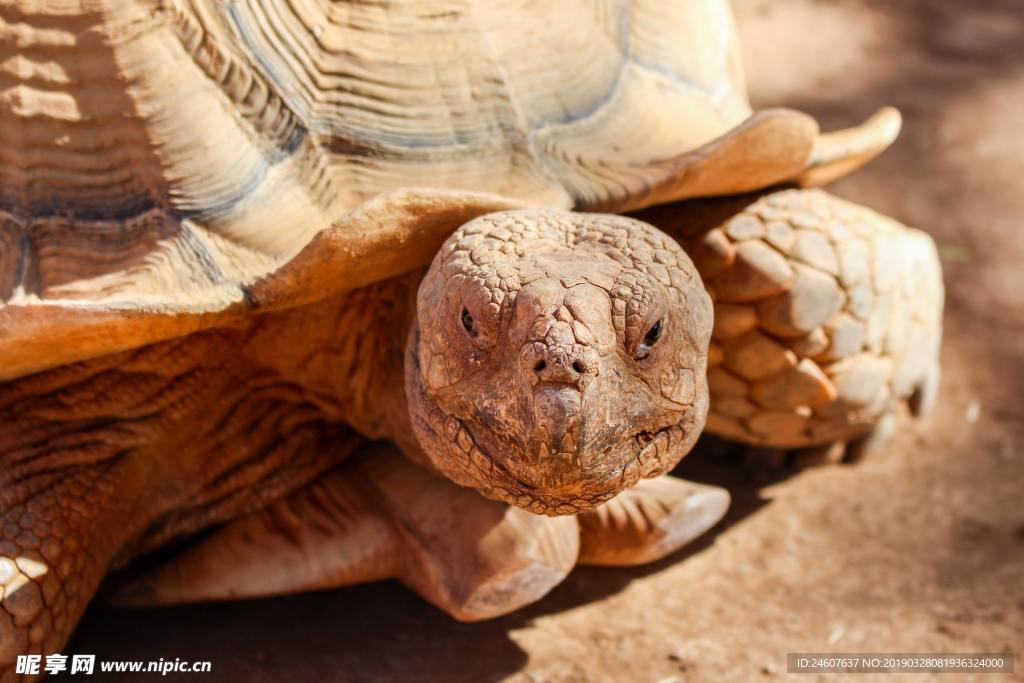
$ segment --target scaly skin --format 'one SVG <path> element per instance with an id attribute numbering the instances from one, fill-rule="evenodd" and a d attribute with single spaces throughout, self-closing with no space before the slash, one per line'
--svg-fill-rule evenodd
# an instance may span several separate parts
<path id="1" fill-rule="evenodd" d="M 674 240 L 641 222 L 616 216 L 523 211 L 485 215 L 463 226 L 442 246 L 418 294 L 418 325 L 411 338 L 405 380 L 416 434 L 435 467 L 449 478 L 491 497 L 543 514 L 570 514 L 591 508 L 646 477 L 664 475 L 692 446 L 706 417 L 706 350 L 711 322 L 710 303 L 691 262 Z"/>
<path id="2" fill-rule="evenodd" d="M 359 436 L 394 439 L 412 459 L 490 494 L 541 512 L 564 513 L 592 507 L 645 476 L 657 476 L 673 466 L 697 437 L 706 412 L 706 351 L 710 330 L 710 303 L 690 262 L 673 240 L 638 222 L 612 216 L 537 212 L 496 215 L 466 226 L 443 249 L 420 292 L 417 328 L 415 298 L 422 270 L 302 307 L 263 314 L 223 328 L 33 375 L 0 386 L 0 551 L 0 579 L 4 588 L 0 621 L 0 681 L 16 680 L 13 663 L 20 652 L 59 652 L 107 571 L 156 546 L 267 505 L 309 482 L 349 454 Z M 518 450 L 496 453 L 483 472 L 451 441 L 424 439 L 425 406 L 454 407 L 479 442 L 515 444 Z M 402 379 L 407 339 L 411 355 L 416 349 L 430 389 L 407 404 Z M 481 327 L 478 340 L 450 324 L 461 325 L 461 303 L 471 307 Z M 494 378 L 519 392 L 483 391 L 480 383 Z M 641 350 L 645 334 L 660 319 L 664 331 Z M 431 367 L 447 368 L 443 387 L 428 373 Z M 534 374 L 538 359 L 547 359 L 549 371 Z M 486 412 L 507 422 L 475 421 Z M 550 444 L 551 458 L 541 458 L 541 443 Z M 574 359 L 586 366 L 572 377 Z M 425 451 L 413 435 L 410 413 Z"/>
<path id="3" fill-rule="evenodd" d="M 707 426 L 710 432 L 752 445 L 786 449 L 821 446 L 860 438 L 908 398 L 917 414 L 933 398 L 938 380 L 938 358 L 942 329 L 943 285 L 937 252 L 931 237 L 872 211 L 818 191 L 789 190 L 653 208 L 638 215 L 678 238 L 693 259 L 715 303 L 715 325 L 709 353 L 711 406 Z"/>

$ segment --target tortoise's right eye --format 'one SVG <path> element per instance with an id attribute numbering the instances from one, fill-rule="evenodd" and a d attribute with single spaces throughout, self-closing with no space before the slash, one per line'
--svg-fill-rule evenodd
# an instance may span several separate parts
<path id="1" fill-rule="evenodd" d="M 461 313 L 461 323 L 468 334 L 474 334 L 475 330 L 475 322 L 472 316 L 466 307 L 463 307 Z"/>

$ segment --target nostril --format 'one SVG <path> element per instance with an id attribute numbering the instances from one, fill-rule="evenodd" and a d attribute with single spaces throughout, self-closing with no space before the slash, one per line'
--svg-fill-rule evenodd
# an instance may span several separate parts
<path id="1" fill-rule="evenodd" d="M 573 362 L 572 366 L 573 370 L 580 374 L 584 374 L 584 367 L 582 363 L 578 360 Z"/>
<path id="2" fill-rule="evenodd" d="M 546 368 L 546 361 L 541 360 L 536 363 L 534 367 L 534 371 L 538 373 L 542 371 Z"/>

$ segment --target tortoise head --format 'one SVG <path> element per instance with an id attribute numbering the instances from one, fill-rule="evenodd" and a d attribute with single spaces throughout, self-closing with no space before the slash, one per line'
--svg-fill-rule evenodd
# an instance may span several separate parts
<path id="1" fill-rule="evenodd" d="M 643 478 L 664 474 L 691 448 L 704 423 L 708 402 L 705 374 L 712 319 L 711 302 L 692 263 L 671 237 L 640 221 L 612 215 L 530 210 L 487 214 L 464 225 L 442 245 L 419 289 L 416 324 L 411 329 L 405 357 L 406 390 L 416 437 L 436 467 L 455 482 L 478 489 L 484 495 L 544 514 L 572 514 L 599 504 Z"/>

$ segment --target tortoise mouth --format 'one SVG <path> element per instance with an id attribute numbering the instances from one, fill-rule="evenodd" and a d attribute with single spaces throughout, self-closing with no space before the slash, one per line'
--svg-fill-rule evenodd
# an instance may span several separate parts
<path id="1" fill-rule="evenodd" d="M 454 438 L 449 439 L 449 445 L 461 451 L 477 467 L 485 461 L 496 479 L 503 480 L 488 492 L 480 490 L 489 497 L 496 491 L 499 499 L 538 514 L 555 515 L 576 514 L 606 502 L 641 479 L 664 471 L 667 463 L 674 463 L 680 458 L 672 456 L 686 441 L 685 420 L 654 430 L 638 430 L 604 449 L 594 460 L 601 463 L 615 463 L 605 474 L 598 470 L 585 470 L 574 462 L 552 455 L 545 461 L 531 463 L 516 457 L 496 458 L 474 438 L 473 429 L 465 420 L 449 415 L 457 427 Z"/>
<path id="2" fill-rule="evenodd" d="M 600 505 L 644 478 L 660 475 L 667 471 L 689 450 L 692 434 L 703 423 L 688 411 L 682 413 L 677 421 L 656 429 L 644 428 L 630 430 L 600 451 L 588 453 L 584 457 L 562 454 L 545 457 L 529 457 L 513 439 L 505 438 L 470 418 L 458 416 L 446 410 L 427 393 L 417 362 L 418 332 L 415 327 L 410 331 L 405 370 L 408 407 L 415 435 L 424 453 L 439 472 L 456 483 L 473 488 L 488 498 L 508 503 L 535 513 L 552 516 L 576 514 Z"/>
<path id="3" fill-rule="evenodd" d="M 685 419 L 654 431 L 640 430 L 625 436 L 602 451 L 593 461 L 605 466 L 586 469 L 555 455 L 539 462 L 529 462 L 513 449 L 507 456 L 501 457 L 483 445 L 484 439 L 477 437 L 478 429 L 471 422 L 445 412 L 436 402 L 421 392 L 413 413 L 413 421 L 417 437 L 428 458 L 445 476 L 462 485 L 471 486 L 488 498 L 508 503 L 535 513 L 550 516 L 576 514 L 605 502 L 643 478 L 663 473 L 674 464 L 685 450 L 687 427 Z"/>

